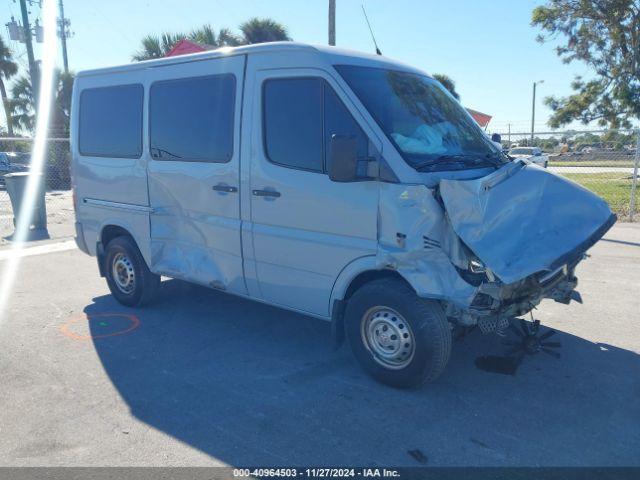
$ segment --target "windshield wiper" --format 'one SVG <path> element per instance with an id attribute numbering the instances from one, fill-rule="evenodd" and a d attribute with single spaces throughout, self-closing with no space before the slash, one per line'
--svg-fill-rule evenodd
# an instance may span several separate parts
<path id="1" fill-rule="evenodd" d="M 491 161 L 492 164 L 496 166 L 500 166 L 503 162 L 502 161 L 505 157 L 511 160 L 512 158 L 508 155 L 502 152 L 492 152 L 485 154 L 485 158 Z"/>
<path id="2" fill-rule="evenodd" d="M 479 166 L 483 164 L 490 166 L 496 165 L 493 161 L 487 164 L 487 160 L 491 160 L 488 156 L 482 157 L 481 155 L 467 154 L 445 154 L 439 156 L 436 158 L 427 162 L 420 163 L 414 167 L 416 170 L 421 171 L 429 167 L 432 167 L 440 165 L 447 165 L 456 164 L 464 166 Z"/>
<path id="3" fill-rule="evenodd" d="M 414 168 L 419 171 L 426 168 L 442 164 L 459 164 L 463 165 L 466 163 L 462 160 L 465 156 L 461 154 L 445 154 L 447 155 L 442 155 L 432 160 L 431 160 L 417 164 Z"/>

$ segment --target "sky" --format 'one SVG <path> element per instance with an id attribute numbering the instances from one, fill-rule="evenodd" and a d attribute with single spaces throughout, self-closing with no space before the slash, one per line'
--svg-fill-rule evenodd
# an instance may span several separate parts
<path id="1" fill-rule="evenodd" d="M 565 65 L 556 56 L 553 44 L 536 42 L 537 30 L 530 25 L 531 11 L 542 1 L 526 0 L 337 0 L 336 42 L 339 47 L 372 52 L 374 47 L 360 7 L 364 4 L 379 46 L 385 56 L 411 64 L 429 73 L 445 73 L 454 80 L 463 105 L 493 115 L 488 131 L 506 132 L 510 123 L 512 132 L 531 131 L 532 82 L 544 80 L 537 88 L 536 131 L 549 130 L 546 123 L 550 113 L 541 100 L 548 95 L 562 96 L 571 93 L 570 84 L 575 74 L 589 76 L 589 69 L 578 63 Z M 70 19 L 73 36 L 68 41 L 69 64 L 72 71 L 129 63 L 143 36 L 168 31 L 188 31 L 209 22 L 216 29 L 227 27 L 237 31 L 237 26 L 250 17 L 269 17 L 285 25 L 294 40 L 314 44 L 327 44 L 327 0 L 64 0 L 65 16 Z M 19 4 L 13 0 L 0 0 L 0 19 L 5 24 L 13 16 L 20 18 Z M 9 42 L 23 70 L 27 67 L 24 44 Z M 38 5 L 30 7 L 32 24 L 39 15 Z M 36 59 L 40 53 L 36 44 Z M 6 29 L 1 33 L 7 39 Z"/>

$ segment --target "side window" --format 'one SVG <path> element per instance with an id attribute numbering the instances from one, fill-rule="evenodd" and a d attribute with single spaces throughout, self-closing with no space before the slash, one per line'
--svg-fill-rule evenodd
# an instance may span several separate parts
<path id="1" fill-rule="evenodd" d="M 267 157 L 271 162 L 285 166 L 321 172 L 323 168 L 322 101 L 322 80 L 318 78 L 290 78 L 286 79 L 274 79 L 266 81 L 263 88 L 263 119 L 265 148 Z"/>
<path id="2" fill-rule="evenodd" d="M 149 107 L 150 150 L 152 157 L 157 160 L 170 160 L 225 163 L 231 160 L 233 153 L 235 95 L 235 78 L 232 74 L 215 76 L 188 78 L 157 82 L 151 85 Z"/>
<path id="3" fill-rule="evenodd" d="M 358 140 L 358 156 L 363 159 L 367 157 L 368 139 L 329 84 L 321 78 L 299 78 L 273 79 L 265 82 L 263 90 L 263 117 L 265 152 L 271 162 L 284 166 L 324 173 L 332 135 L 349 136 L 356 136 Z"/>
<path id="4" fill-rule="evenodd" d="M 333 135 L 344 136 L 355 136 L 358 143 L 357 157 L 363 160 L 367 158 L 368 154 L 368 138 L 339 98 L 329 84 L 325 83 L 324 92 L 324 121 L 325 157 L 328 157 L 330 150 L 330 142 Z M 325 158 L 325 165 L 327 165 L 328 158 Z"/>
<path id="5" fill-rule="evenodd" d="M 80 154 L 86 156 L 96 156 L 118 158 L 140 158 L 142 150 L 143 86 L 138 84 L 93 88 L 82 91 L 80 98 L 79 117 L 79 146 Z"/>

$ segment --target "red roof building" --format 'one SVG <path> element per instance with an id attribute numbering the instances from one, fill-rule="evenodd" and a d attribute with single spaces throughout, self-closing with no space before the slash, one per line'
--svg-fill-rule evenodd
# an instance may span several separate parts
<path id="1" fill-rule="evenodd" d="M 186 39 L 182 39 L 174 45 L 174 47 L 164 56 L 169 57 L 195 53 L 201 52 L 214 48 L 208 45 L 203 45 Z"/>
<path id="2" fill-rule="evenodd" d="M 492 116 L 488 115 L 472 109 L 468 108 L 466 109 L 469 113 L 479 125 L 482 128 L 486 128 L 486 127 L 492 118 Z"/>

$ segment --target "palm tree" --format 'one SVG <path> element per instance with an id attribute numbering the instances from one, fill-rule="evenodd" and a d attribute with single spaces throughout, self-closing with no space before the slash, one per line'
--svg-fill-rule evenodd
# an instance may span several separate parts
<path id="1" fill-rule="evenodd" d="M 11 115 L 13 124 L 22 130 L 32 132 L 35 127 L 35 100 L 31 83 L 30 77 L 23 75 L 16 80 L 12 88 Z"/>
<path id="2" fill-rule="evenodd" d="M 133 55 L 132 60 L 139 61 L 164 57 L 181 39 L 188 39 L 197 43 L 217 48 L 225 46 L 236 46 L 246 44 L 291 40 L 285 26 L 271 19 L 252 18 L 240 26 L 241 36 L 234 34 L 230 29 L 222 28 L 217 33 L 211 25 L 207 24 L 186 34 L 182 33 L 164 33 L 159 36 L 155 35 L 148 35 L 142 39 L 141 49 Z"/>
<path id="3" fill-rule="evenodd" d="M 53 106 L 53 110 L 49 128 L 51 136 L 69 137 L 69 132 L 73 86 L 75 75 L 71 72 L 57 72 L 57 78 L 55 90 L 55 102 Z"/>
<path id="4" fill-rule="evenodd" d="M 62 73 L 57 70 L 55 74 L 54 93 L 54 102 L 52 106 L 51 117 L 49 125 L 49 134 L 53 136 L 67 136 L 69 132 L 69 123 L 74 73 Z M 22 76 L 17 79 L 12 88 L 11 116 L 14 124 L 22 130 L 26 132 L 33 132 L 36 123 L 35 106 L 35 100 L 31 83 L 29 76 Z"/>
<path id="5" fill-rule="evenodd" d="M 133 61 L 140 61 L 165 57 L 177 43 L 184 39 L 188 39 L 194 42 L 215 47 L 230 46 L 236 46 L 241 44 L 242 40 L 232 33 L 229 29 L 223 28 L 217 34 L 211 25 L 207 24 L 199 28 L 192 30 L 189 34 L 181 33 L 164 33 L 159 37 L 155 35 L 148 35 L 142 39 L 142 48 L 132 56 Z"/>
<path id="6" fill-rule="evenodd" d="M 142 40 L 142 48 L 132 56 L 133 61 L 140 61 L 164 57 L 173 47 L 177 42 L 186 37 L 184 34 L 163 33 L 159 38 L 157 35 L 147 35 Z"/>
<path id="7" fill-rule="evenodd" d="M 237 46 L 241 44 L 242 40 L 232 33 L 230 29 L 223 28 L 216 34 L 210 24 L 206 24 L 200 28 L 192 31 L 187 38 L 192 41 L 202 44 L 216 47 L 231 46 Z"/>
<path id="8" fill-rule="evenodd" d="M 13 137 L 13 124 L 11 114 L 11 110 L 10 101 L 7 95 L 6 89 L 4 81 L 9 79 L 17 73 L 18 67 L 16 63 L 13 60 L 11 51 L 5 43 L 2 37 L 0 35 L 0 93 L 2 100 L 6 117 L 8 135 Z"/>
<path id="9" fill-rule="evenodd" d="M 286 27 L 272 19 L 266 18 L 261 19 L 256 17 L 254 17 L 240 25 L 240 29 L 242 33 L 244 42 L 242 43 L 249 44 L 282 41 L 290 41 L 291 39 L 288 34 Z"/>
<path id="10" fill-rule="evenodd" d="M 455 88 L 455 82 L 448 76 L 444 74 L 433 74 L 433 77 L 441 83 L 444 88 L 450 92 L 452 96 L 458 100 L 461 99 Z"/>

